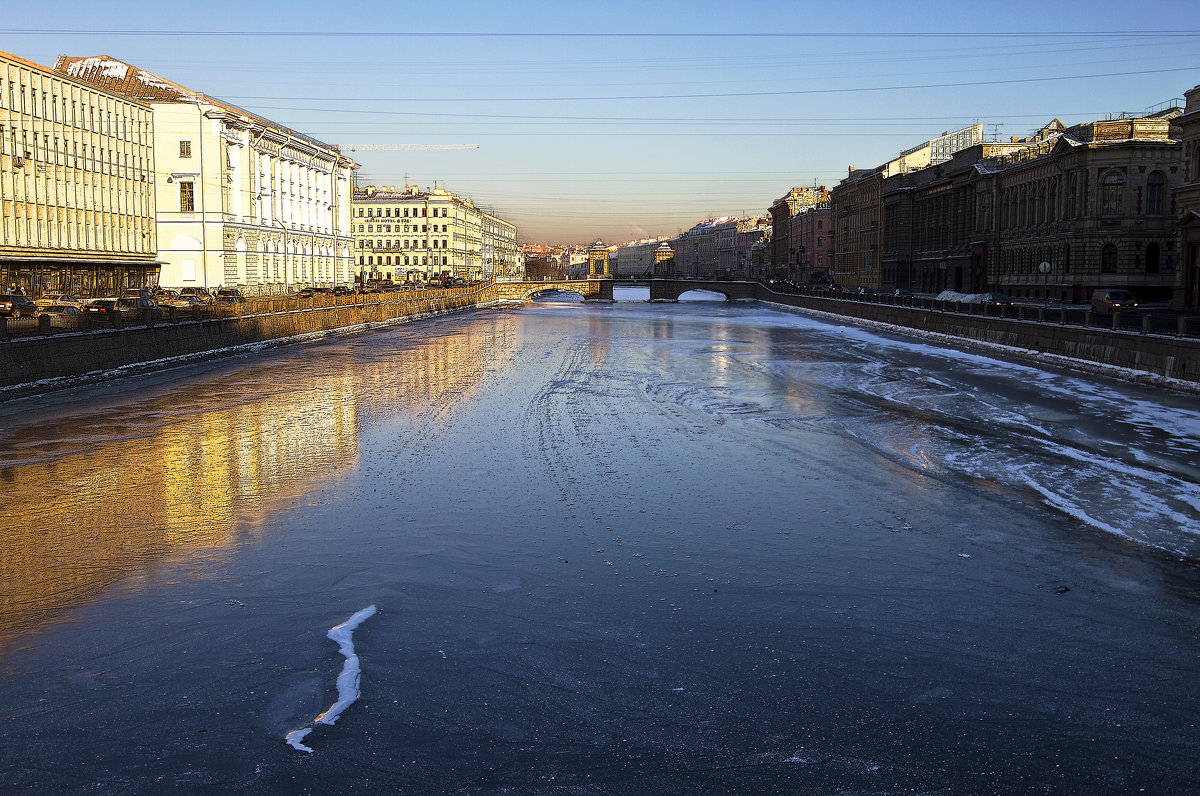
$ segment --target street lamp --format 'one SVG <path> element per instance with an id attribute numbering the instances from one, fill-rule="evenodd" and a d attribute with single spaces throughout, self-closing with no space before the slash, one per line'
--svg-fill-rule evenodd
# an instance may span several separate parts
<path id="1" fill-rule="evenodd" d="M 282 246 L 283 250 L 284 290 L 286 295 L 288 292 L 288 263 L 287 240 L 287 228 L 285 224 L 277 218 L 272 218 L 273 222 L 281 227 L 283 231 L 283 239 Z"/>
<path id="2" fill-rule="evenodd" d="M 1048 307 L 1048 274 L 1051 269 L 1051 264 L 1046 261 L 1042 261 L 1038 267 L 1040 272 L 1045 276 L 1044 283 L 1044 308 Z"/>

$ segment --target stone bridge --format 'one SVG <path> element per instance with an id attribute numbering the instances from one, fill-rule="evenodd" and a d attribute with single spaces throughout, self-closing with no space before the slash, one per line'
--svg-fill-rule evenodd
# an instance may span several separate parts
<path id="1" fill-rule="evenodd" d="M 527 301 L 539 295 L 555 292 L 572 292 L 580 295 L 586 300 L 612 301 L 614 287 L 650 286 L 650 301 L 675 301 L 684 293 L 693 290 L 704 290 L 721 294 L 729 301 L 759 298 L 759 284 L 749 281 L 720 281 L 653 278 L 648 280 L 606 279 L 528 281 L 518 282 L 494 282 L 495 295 L 497 299 L 513 301 Z"/>
<path id="2" fill-rule="evenodd" d="M 586 300 L 613 300 L 613 281 L 609 279 L 593 279 L 589 280 L 561 280 L 506 282 L 496 282 L 491 286 L 497 299 L 508 301 L 528 301 L 537 296 L 555 292 L 572 292 L 580 295 Z"/>

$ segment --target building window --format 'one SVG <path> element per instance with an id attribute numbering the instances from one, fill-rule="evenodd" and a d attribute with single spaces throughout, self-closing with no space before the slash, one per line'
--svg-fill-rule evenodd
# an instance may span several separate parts
<path id="1" fill-rule="evenodd" d="M 1117 247 L 1113 244 L 1107 244 L 1102 248 L 1101 259 L 1101 273 L 1115 273 L 1117 261 Z"/>
<path id="2" fill-rule="evenodd" d="M 1119 172 L 1109 171 L 1102 180 L 1102 194 L 1101 199 L 1102 215 L 1109 216 L 1121 215 L 1123 211 L 1123 198 L 1124 178 Z"/>
<path id="3" fill-rule="evenodd" d="M 179 143 L 179 158 L 189 158 L 192 156 L 191 145 L 191 140 L 181 140 Z"/>
<path id="4" fill-rule="evenodd" d="M 1163 215 L 1165 204 L 1166 180 L 1165 175 L 1158 170 L 1150 174 L 1147 180 L 1146 197 L 1146 215 Z"/>
<path id="5" fill-rule="evenodd" d="M 1157 274 L 1160 270 L 1160 250 L 1157 243 L 1150 243 L 1146 250 L 1146 255 L 1145 270 L 1147 274 Z"/>
<path id="6" fill-rule="evenodd" d="M 190 181 L 183 181 L 179 183 L 180 199 L 180 212 L 194 212 L 194 183 Z"/>

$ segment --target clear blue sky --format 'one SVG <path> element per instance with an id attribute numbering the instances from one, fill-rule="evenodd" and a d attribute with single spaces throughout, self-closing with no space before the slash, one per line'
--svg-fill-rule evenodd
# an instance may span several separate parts
<path id="1" fill-rule="evenodd" d="M 363 184 L 443 186 L 517 223 L 523 242 L 618 242 L 680 231 L 705 217 L 762 213 L 793 185 L 836 185 L 851 165 L 866 169 L 942 132 L 981 122 L 988 136 L 1023 136 L 1055 117 L 1068 124 L 1148 109 L 1200 84 L 1200 3 L 1159 0 L 1079 3 L 803 2 L 476 2 L 319 4 L 311 2 L 106 3 L 58 0 L 27 5 L 0 24 L 0 49 L 49 66 L 57 55 L 111 55 L 334 144 L 478 144 L 479 150 L 355 152 Z"/>

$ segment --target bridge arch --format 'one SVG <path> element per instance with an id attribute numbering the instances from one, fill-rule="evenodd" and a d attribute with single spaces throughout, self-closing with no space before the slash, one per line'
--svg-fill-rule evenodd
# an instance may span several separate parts
<path id="1" fill-rule="evenodd" d="M 563 280 L 559 281 L 523 282 L 495 282 L 496 296 L 502 300 L 527 302 L 537 295 L 557 291 L 576 293 L 586 300 L 612 300 L 612 280 Z"/>
<path id="2" fill-rule="evenodd" d="M 564 285 L 562 286 L 544 286 L 530 291 L 524 296 L 524 300 L 530 300 L 552 295 L 552 294 L 571 293 L 579 296 L 583 299 L 587 299 L 589 295 L 584 289 L 577 287 Z"/>
<path id="3" fill-rule="evenodd" d="M 723 295 L 726 301 L 756 298 L 754 282 L 723 282 L 690 280 L 656 279 L 651 281 L 651 300 L 670 301 L 677 301 L 681 295 L 691 291 L 706 291 Z"/>

